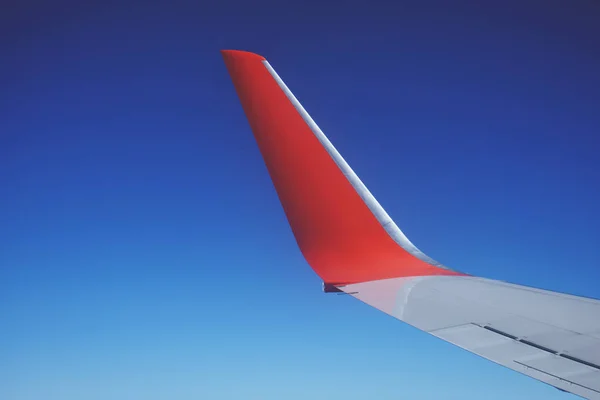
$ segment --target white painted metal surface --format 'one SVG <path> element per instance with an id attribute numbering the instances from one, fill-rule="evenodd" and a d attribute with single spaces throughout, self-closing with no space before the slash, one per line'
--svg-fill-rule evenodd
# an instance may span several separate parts
<path id="1" fill-rule="evenodd" d="M 478 355 L 561 389 L 589 399 L 600 399 L 600 301 L 537 289 L 481 278 L 461 276 L 430 276 L 425 277 L 399 278 L 360 283 L 339 287 L 343 291 L 368 304 L 396 318 Z"/>

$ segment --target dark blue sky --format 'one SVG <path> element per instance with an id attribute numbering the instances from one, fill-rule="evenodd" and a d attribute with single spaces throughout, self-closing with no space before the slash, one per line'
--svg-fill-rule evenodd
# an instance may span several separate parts
<path id="1" fill-rule="evenodd" d="M 439 341 L 347 297 L 322 294 L 319 282 L 298 250 L 218 51 L 223 48 L 244 49 L 264 55 L 396 222 L 419 248 L 448 266 L 477 275 L 581 295 L 600 298 L 600 218 L 597 205 L 600 201 L 600 3 L 594 1 L 446 1 L 399 2 L 160 2 L 30 2 L 2 6 L 0 24 L 0 244 L 0 398 L 9 400 L 140 399 L 349 399 L 453 399 L 566 399 L 570 396 Z"/>

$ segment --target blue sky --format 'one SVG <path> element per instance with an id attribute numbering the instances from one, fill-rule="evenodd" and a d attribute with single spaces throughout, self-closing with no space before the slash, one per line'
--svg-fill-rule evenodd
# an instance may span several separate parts
<path id="1" fill-rule="evenodd" d="M 596 205 L 600 203 L 600 112 L 600 9 L 596 1 L 450 2 L 441 1 L 313 3 L 260 2 L 121 2 L 114 4 L 43 2 L 6 6 L 0 16 L 0 183 L 4 189 L 0 201 L 0 396 L 6 400 L 145 399 L 422 399 L 568 399 L 573 397 L 444 343 L 345 296 L 326 295 L 297 248 L 218 51 L 224 48 L 251 50 L 264 55 L 401 228 L 418 247 L 442 263 L 468 273 L 600 299 L 600 217 Z"/>

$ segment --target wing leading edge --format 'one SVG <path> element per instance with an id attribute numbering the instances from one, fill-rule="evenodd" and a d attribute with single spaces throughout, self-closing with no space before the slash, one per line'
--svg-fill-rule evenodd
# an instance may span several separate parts
<path id="1" fill-rule="evenodd" d="M 490 360 L 561 389 L 591 399 L 600 399 L 600 301 L 541 290 L 466 275 L 448 268 L 426 256 L 410 242 L 360 180 L 265 59 L 250 52 L 227 50 L 222 52 L 228 70 L 300 250 L 313 270 L 323 279 L 325 288 L 343 291 L 384 312 L 431 334 Z"/>

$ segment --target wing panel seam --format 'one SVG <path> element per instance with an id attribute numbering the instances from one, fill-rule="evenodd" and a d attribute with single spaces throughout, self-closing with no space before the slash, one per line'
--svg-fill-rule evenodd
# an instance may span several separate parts
<path id="1" fill-rule="evenodd" d="M 534 342 L 529 341 L 491 327 L 489 326 L 482 326 L 477 324 L 473 324 L 475 325 L 492 332 L 503 336 L 509 338 L 513 340 L 545 352 L 571 361 L 600 371 L 600 365 L 590 362 L 574 357 L 564 354 L 559 351 L 554 350 L 545 346 L 540 345 Z"/>
<path id="2" fill-rule="evenodd" d="M 513 362 L 524 367 L 531 369 L 544 374 L 552 377 L 561 381 L 567 382 L 567 383 L 575 385 L 597 393 L 600 393 L 600 391 L 597 390 L 586 386 L 561 377 L 542 370 L 526 364 L 515 360 L 513 360 Z"/>

